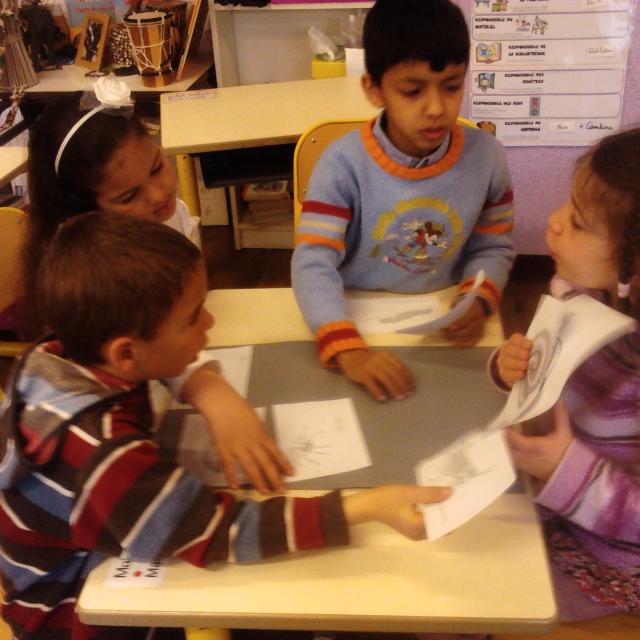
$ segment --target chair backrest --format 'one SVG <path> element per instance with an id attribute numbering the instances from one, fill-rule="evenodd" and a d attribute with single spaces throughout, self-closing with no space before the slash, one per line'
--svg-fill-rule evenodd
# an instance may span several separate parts
<path id="1" fill-rule="evenodd" d="M 362 120 L 346 120 L 324 121 L 317 123 L 305 131 L 298 141 L 294 153 L 293 181 L 294 207 L 294 224 L 297 225 L 305 198 L 309 179 L 316 161 L 329 144 L 334 140 L 349 132 L 362 126 L 368 119 Z M 456 120 L 460 125 L 476 128 L 475 122 L 461 116 Z"/>
<path id="2" fill-rule="evenodd" d="M 0 207 L 0 311 L 4 310 L 22 294 L 21 281 L 21 251 L 26 238 L 27 226 L 27 215 L 19 209 L 8 207 Z M 6 357 L 13 358 L 19 355 L 27 347 L 29 343 L 10 340 L 0 340 L 0 357 Z"/>
<path id="3" fill-rule="evenodd" d="M 21 251 L 26 238 L 27 224 L 27 215 L 21 210 L 10 207 L 0 207 L 0 310 L 4 309 L 14 302 L 21 293 L 20 287 L 21 277 Z"/>
<path id="4" fill-rule="evenodd" d="M 345 120 L 323 121 L 314 125 L 302 134 L 296 145 L 294 156 L 293 180 L 294 208 L 294 219 L 296 226 L 300 215 L 306 192 L 309 179 L 316 161 L 329 144 L 336 139 L 363 125 L 368 120 Z"/>

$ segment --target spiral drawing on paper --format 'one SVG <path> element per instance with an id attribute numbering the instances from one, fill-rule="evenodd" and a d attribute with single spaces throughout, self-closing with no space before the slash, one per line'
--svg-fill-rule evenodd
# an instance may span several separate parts
<path id="1" fill-rule="evenodd" d="M 533 339 L 533 345 L 530 356 L 528 369 L 525 377 L 522 381 L 518 398 L 518 406 L 521 408 L 529 399 L 533 399 L 542 389 L 552 367 L 561 352 L 562 342 L 560 338 L 552 336 L 548 329 L 542 329 Z"/>

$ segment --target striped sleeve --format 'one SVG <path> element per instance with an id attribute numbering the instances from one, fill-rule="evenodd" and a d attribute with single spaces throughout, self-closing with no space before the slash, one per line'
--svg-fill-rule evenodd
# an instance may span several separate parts
<path id="1" fill-rule="evenodd" d="M 478 293 L 491 313 L 497 310 L 502 290 L 506 284 L 515 256 L 512 237 L 514 219 L 513 208 L 514 198 L 510 174 L 503 149 L 496 140 L 489 136 L 484 139 L 486 146 L 487 162 L 492 168 L 483 205 L 477 216 L 463 250 L 462 263 L 461 293 L 467 288 L 481 269 L 485 271 L 485 281 Z"/>
<path id="2" fill-rule="evenodd" d="M 343 321 L 326 324 L 318 330 L 316 334 L 316 341 L 318 353 L 321 363 L 326 366 L 333 366 L 333 359 L 335 355 L 343 351 L 357 349 L 367 349 L 366 343 L 356 328 L 353 322 L 347 320 Z"/>
<path id="3" fill-rule="evenodd" d="M 513 192 L 510 188 L 500 198 L 495 201 L 489 200 L 484 204 L 480 219 L 474 228 L 473 232 L 480 235 L 499 235 L 506 234 L 512 231 L 513 227 Z"/>
<path id="4" fill-rule="evenodd" d="M 478 295 L 485 304 L 485 311 L 487 316 L 492 315 L 498 311 L 501 297 L 501 292 L 491 280 L 485 278 L 478 290 Z M 458 297 L 461 297 L 473 289 L 475 282 L 475 277 L 470 277 L 462 281 L 458 288 Z"/>
<path id="5" fill-rule="evenodd" d="M 277 554 L 347 542 L 346 525 L 338 493 L 318 499 L 292 499 L 276 498 L 259 502 L 237 500 L 231 493 L 213 490 L 205 486 L 194 476 L 171 460 L 163 459 L 155 442 L 146 439 L 120 438 L 103 443 L 91 457 L 91 463 L 80 477 L 81 486 L 70 514 L 70 524 L 74 542 L 82 547 L 100 550 L 113 555 L 123 549 L 132 558 L 148 561 L 173 556 L 178 556 L 198 566 L 205 566 L 215 561 L 254 562 Z"/>
<path id="6" fill-rule="evenodd" d="M 343 323 L 349 323 L 349 311 L 344 292 L 344 284 L 339 270 L 354 240 L 351 236 L 359 226 L 358 219 L 360 209 L 359 190 L 354 171 L 350 168 L 353 158 L 351 151 L 351 137 L 360 145 L 359 132 L 353 132 L 329 145 L 315 164 L 308 186 L 306 197 L 296 229 L 295 245 L 291 265 L 292 287 L 304 320 L 318 340 L 318 350 L 322 362 L 327 363 L 337 351 L 325 348 L 330 344 L 347 344 L 340 338 L 334 341 L 329 335 L 335 330 L 344 331 Z M 351 323 L 351 338 L 356 340 L 358 345 L 364 343 Z M 345 145 L 350 150 L 347 154 L 344 149 Z"/>
<path id="7" fill-rule="evenodd" d="M 301 215 L 296 230 L 295 242 L 296 246 L 300 245 L 323 246 L 334 250 L 341 254 L 345 252 L 345 238 L 346 230 L 352 216 L 350 209 L 315 200 L 306 200 L 303 205 Z"/>
<path id="8" fill-rule="evenodd" d="M 640 482 L 637 475 L 623 465 L 599 454 L 582 441 L 575 438 L 554 473 L 536 499 L 538 503 L 550 509 L 586 530 L 610 540 L 632 544 L 640 546 Z"/>

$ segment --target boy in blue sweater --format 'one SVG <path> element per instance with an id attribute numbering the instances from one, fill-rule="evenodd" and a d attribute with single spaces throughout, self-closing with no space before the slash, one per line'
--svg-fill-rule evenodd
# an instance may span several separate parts
<path id="1" fill-rule="evenodd" d="M 459 283 L 460 296 L 471 288 L 477 271 L 484 268 L 485 280 L 476 299 L 467 314 L 444 330 L 444 335 L 456 346 L 473 346 L 482 335 L 486 318 L 497 311 L 499 300 L 513 262 L 511 181 L 503 149 L 489 133 L 457 124 L 469 57 L 469 34 L 463 14 L 450 0 L 378 0 L 367 16 L 363 33 L 366 70 L 361 82 L 369 100 L 383 111 L 372 121 L 334 142 L 318 160 L 310 181 L 297 231 L 292 267 L 292 285 L 303 316 L 316 335 L 321 363 L 339 368 L 349 379 L 361 384 L 378 400 L 401 399 L 413 392 L 413 377 L 407 367 L 389 351 L 371 351 L 349 317 L 343 288 L 387 291 L 411 294 L 429 292 Z"/>

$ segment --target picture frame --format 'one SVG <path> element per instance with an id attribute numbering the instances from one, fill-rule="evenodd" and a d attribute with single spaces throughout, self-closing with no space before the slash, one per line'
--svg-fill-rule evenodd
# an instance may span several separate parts
<path id="1" fill-rule="evenodd" d="M 176 74 L 176 82 L 181 80 L 185 69 L 188 56 L 192 50 L 198 47 L 202 34 L 208 13 L 208 4 L 207 0 L 194 0 L 188 20 L 187 31 Z"/>
<path id="2" fill-rule="evenodd" d="M 100 70 L 104 56 L 110 23 L 110 16 L 107 14 L 90 12 L 84 15 L 77 50 L 75 64 L 86 68 L 91 71 L 96 71 Z"/>

